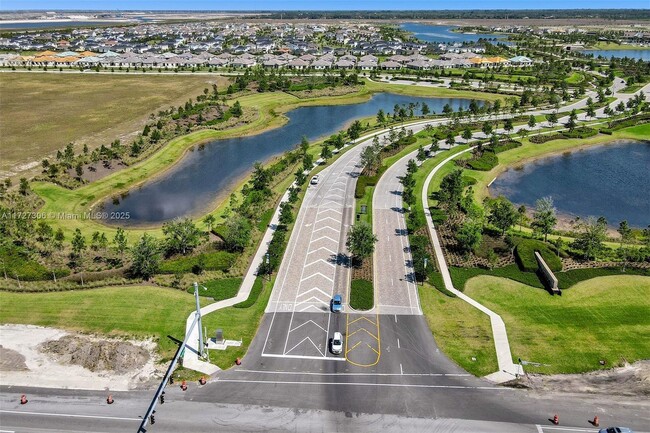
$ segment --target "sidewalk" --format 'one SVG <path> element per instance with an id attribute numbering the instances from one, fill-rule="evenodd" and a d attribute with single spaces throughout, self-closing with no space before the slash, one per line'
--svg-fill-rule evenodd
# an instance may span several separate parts
<path id="1" fill-rule="evenodd" d="M 443 279 L 446 289 L 453 293 L 459 298 L 488 315 L 490 318 L 499 370 L 487 376 L 487 379 L 496 383 L 503 383 L 514 379 L 524 373 L 521 366 L 512 362 L 512 357 L 506 330 L 504 322 L 499 315 L 489 309 L 453 287 L 453 283 L 445 260 L 438 236 L 433 223 L 429 209 L 426 205 L 428 201 L 428 196 L 427 192 L 431 181 L 436 172 L 448 162 L 457 157 L 474 149 L 471 147 L 445 159 L 432 170 L 426 178 L 422 192 L 422 200 L 429 233 L 433 242 L 437 263 Z"/>

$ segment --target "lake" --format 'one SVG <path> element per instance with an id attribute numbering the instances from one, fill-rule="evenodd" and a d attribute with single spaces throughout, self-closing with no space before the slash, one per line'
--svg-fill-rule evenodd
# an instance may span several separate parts
<path id="1" fill-rule="evenodd" d="M 445 104 L 450 104 L 455 110 L 461 107 L 468 108 L 470 100 L 450 98 L 428 98 L 407 96 L 388 93 L 376 93 L 370 100 L 358 104 L 302 107 L 289 111 L 286 115 L 290 121 L 281 127 L 253 136 L 212 141 L 187 153 L 177 165 L 159 179 L 144 184 L 130 191 L 116 203 L 112 198 L 103 203 L 103 211 L 130 212 L 130 218 L 126 223 L 132 225 L 153 224 L 208 210 L 217 198 L 229 193 L 239 179 L 251 171 L 254 162 L 267 160 L 295 148 L 304 135 L 311 141 L 337 132 L 353 119 L 375 115 L 380 108 L 391 113 L 395 104 L 426 102 L 432 111 L 441 112 Z M 126 221 L 108 220 L 109 224 L 124 224 Z"/>
<path id="2" fill-rule="evenodd" d="M 399 26 L 404 30 L 413 33 L 415 37 L 423 41 L 428 42 L 453 43 L 458 42 L 475 42 L 482 38 L 483 39 L 491 39 L 495 38 L 502 39 L 506 39 L 507 36 L 502 34 L 469 34 L 453 32 L 454 26 L 433 25 L 417 23 L 404 23 Z"/>
<path id="3" fill-rule="evenodd" d="M 533 209 L 536 199 L 551 195 L 559 214 L 565 214 L 572 217 L 605 216 L 610 226 L 617 227 L 620 221 L 627 220 L 630 225 L 636 227 L 647 227 L 650 222 L 650 143 L 626 140 L 606 145 L 587 148 L 569 153 L 540 159 L 525 165 L 521 168 L 509 169 L 498 177 L 490 187 L 490 194 L 494 196 L 503 195 L 513 202 Z"/>
<path id="4" fill-rule="evenodd" d="M 650 49 L 644 50 L 639 49 L 637 50 L 585 50 L 581 53 L 588 54 L 592 54 L 596 57 L 601 56 L 605 58 L 610 58 L 614 57 L 618 58 L 622 58 L 626 57 L 638 60 L 650 61 Z"/>

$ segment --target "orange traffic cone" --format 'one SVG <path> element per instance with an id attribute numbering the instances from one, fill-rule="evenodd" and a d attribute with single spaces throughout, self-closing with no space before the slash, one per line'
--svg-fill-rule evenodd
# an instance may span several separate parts
<path id="1" fill-rule="evenodd" d="M 592 422 L 591 423 L 594 427 L 598 427 L 599 425 L 599 420 L 598 416 L 595 416 Z"/>
<path id="2" fill-rule="evenodd" d="M 187 389 L 187 385 L 186 380 L 183 380 L 181 385 L 181 389 L 184 391 L 188 390 Z"/>
<path id="3" fill-rule="evenodd" d="M 20 404 L 24 405 L 24 403 L 25 405 L 28 401 L 26 397 L 26 395 L 22 394 L 20 400 Z"/>
<path id="4" fill-rule="evenodd" d="M 205 385 L 206 381 L 205 377 L 202 376 L 199 380 L 200 385 Z"/>
<path id="5" fill-rule="evenodd" d="M 112 404 L 114 403 L 114 399 L 113 399 L 112 395 L 108 395 L 107 399 L 106 400 L 107 404 Z"/>
<path id="6" fill-rule="evenodd" d="M 558 425 L 559 425 L 559 417 L 556 413 L 553 418 L 553 424 Z"/>

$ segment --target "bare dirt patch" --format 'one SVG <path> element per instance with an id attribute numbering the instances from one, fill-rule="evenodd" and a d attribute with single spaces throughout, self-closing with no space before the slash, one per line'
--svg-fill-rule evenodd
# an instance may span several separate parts
<path id="1" fill-rule="evenodd" d="M 528 386 L 536 391 L 551 392 L 566 392 L 626 396 L 650 396 L 650 360 L 643 360 L 617 368 L 603 370 L 582 374 L 546 375 L 531 374 L 522 379 L 522 384 Z"/>
<path id="2" fill-rule="evenodd" d="M 139 388 L 148 388 L 155 386 L 157 378 L 161 377 L 165 366 L 157 364 L 154 342 L 143 341 L 112 339 L 89 335 L 78 334 L 58 329 L 27 325 L 0 325 L 0 372 L 0 384 L 14 386 L 32 386 L 37 383 L 39 387 L 122 391 Z"/>

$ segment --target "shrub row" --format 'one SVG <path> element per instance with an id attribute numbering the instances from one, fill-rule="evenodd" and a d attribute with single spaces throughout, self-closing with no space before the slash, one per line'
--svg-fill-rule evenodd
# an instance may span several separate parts
<path id="1" fill-rule="evenodd" d="M 532 143 L 537 144 L 541 144 L 554 140 L 563 139 L 565 138 L 563 134 L 559 133 L 554 133 L 556 134 L 544 134 L 531 136 L 529 140 Z"/>
<path id="2" fill-rule="evenodd" d="M 522 270 L 528 272 L 536 272 L 538 269 L 538 264 L 535 255 L 535 251 L 539 252 L 542 257 L 551 270 L 555 272 L 562 270 L 562 265 L 560 260 L 547 244 L 541 241 L 533 239 L 523 239 L 519 240 L 515 249 L 515 259 Z"/>
<path id="3" fill-rule="evenodd" d="M 355 189 L 355 198 L 359 199 L 360 198 L 364 197 L 366 187 L 371 186 L 376 186 L 376 185 L 380 178 L 387 168 L 388 167 L 382 166 L 375 175 L 371 176 L 362 175 L 357 178 L 357 183 Z"/>
<path id="4" fill-rule="evenodd" d="M 518 141 L 513 140 L 509 140 L 509 141 L 502 142 L 494 149 L 494 153 L 499 153 L 516 148 L 522 146 L 522 143 Z"/>
<path id="5" fill-rule="evenodd" d="M 563 132 L 563 136 L 567 138 L 578 138 L 582 139 L 591 137 L 597 135 L 598 131 L 592 128 L 586 127 L 580 127 L 582 128 L 577 128 L 572 131 Z"/>
<path id="6" fill-rule="evenodd" d="M 222 271 L 228 271 L 234 263 L 236 259 L 236 255 L 226 251 L 214 251 L 216 252 L 203 253 L 193 256 L 181 257 L 163 261 L 160 265 L 159 272 L 165 274 L 187 273 L 192 272 L 199 275 L 203 270 Z"/>
<path id="7" fill-rule="evenodd" d="M 494 153 L 489 151 L 485 151 L 481 157 L 468 161 L 467 164 L 471 169 L 481 171 L 489 171 L 498 165 L 498 157 Z"/>

